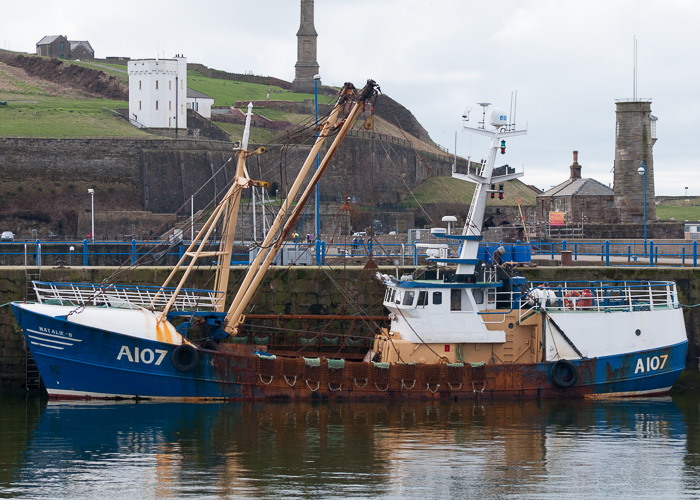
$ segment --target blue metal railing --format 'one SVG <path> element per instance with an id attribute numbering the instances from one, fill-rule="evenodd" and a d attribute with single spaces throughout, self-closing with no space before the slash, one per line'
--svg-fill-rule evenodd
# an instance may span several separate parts
<path id="1" fill-rule="evenodd" d="M 677 243 L 648 241 L 646 245 L 642 243 L 592 242 L 568 242 L 564 240 L 559 242 L 533 242 L 529 245 L 524 244 L 482 243 L 479 258 L 491 262 L 495 248 L 504 246 L 506 250 L 504 261 L 528 262 L 530 257 L 545 257 L 553 260 L 558 259 L 562 252 L 571 252 L 572 261 L 598 261 L 606 266 L 617 265 L 643 265 L 654 266 L 660 264 L 698 267 L 698 241 Z M 34 266 L 63 264 L 68 266 L 79 265 L 113 265 L 129 262 L 134 265 L 153 252 L 149 250 L 158 245 L 166 248 L 159 255 L 159 265 L 165 265 L 163 257 L 169 256 L 175 261 L 183 256 L 188 241 L 170 245 L 166 242 L 148 242 L 133 240 L 129 242 L 94 242 L 87 240 L 79 242 L 49 240 L 44 242 L 38 239 L 30 242 L 0 242 L 0 265 L 18 265 L 23 260 L 27 265 Z M 300 248 L 309 247 L 312 253 L 319 256 L 320 264 L 326 264 L 328 259 L 353 258 L 366 258 L 371 254 L 375 258 L 389 258 L 400 265 L 417 265 L 427 263 L 428 256 L 423 249 L 411 244 L 391 243 L 375 244 L 370 240 L 361 244 L 344 243 L 331 243 L 321 240 L 310 245 L 298 243 L 294 245 Z M 232 265 L 248 265 L 249 253 L 237 253 L 232 256 Z M 459 253 L 459 244 L 449 244 L 449 256 L 456 257 Z"/>

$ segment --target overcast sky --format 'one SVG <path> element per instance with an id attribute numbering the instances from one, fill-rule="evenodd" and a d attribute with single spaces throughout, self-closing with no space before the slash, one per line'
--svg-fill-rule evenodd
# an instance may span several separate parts
<path id="1" fill-rule="evenodd" d="M 485 153 L 484 140 L 462 132 L 461 114 L 470 105 L 473 119 L 479 115 L 477 102 L 490 102 L 509 111 L 512 91 L 517 91 L 517 125 L 528 127 L 528 136 L 510 139 L 503 163 L 525 168 L 524 182 L 546 189 L 568 179 L 573 150 L 578 150 L 583 175 L 612 186 L 614 153 L 615 100 L 633 98 L 634 37 L 637 38 L 637 98 L 652 99 L 652 113 L 658 117 L 657 142 L 654 148 L 656 195 L 684 195 L 700 195 L 700 163 L 696 125 L 700 116 L 700 0 L 605 0 L 569 1 L 562 0 L 492 1 L 446 0 L 315 0 L 315 26 L 318 33 L 318 59 L 323 84 L 339 85 L 348 80 L 360 87 L 368 77 L 377 81 L 384 92 L 410 109 L 436 142 L 454 152 L 456 135 L 458 155 L 481 159 Z M 123 0 L 117 3 L 76 0 L 70 2 L 5 0 L 2 9 L 1 48 L 32 53 L 42 36 L 64 34 L 71 40 L 89 40 L 97 56 L 170 57 L 181 52 L 192 62 L 231 72 L 248 72 L 293 80 L 296 57 L 296 32 L 299 26 L 299 0 L 205 0 L 198 2 L 179 0 Z"/>

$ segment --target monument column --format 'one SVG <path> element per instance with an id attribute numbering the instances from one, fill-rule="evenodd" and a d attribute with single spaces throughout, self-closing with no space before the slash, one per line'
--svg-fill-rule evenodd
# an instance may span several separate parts
<path id="1" fill-rule="evenodd" d="M 301 0 L 301 6 L 300 27 L 297 33 L 298 49 L 297 62 L 295 66 L 295 78 L 291 89 L 296 92 L 303 92 L 314 93 L 314 76 L 319 73 L 319 66 L 317 62 L 317 33 L 314 27 L 314 0 Z"/>

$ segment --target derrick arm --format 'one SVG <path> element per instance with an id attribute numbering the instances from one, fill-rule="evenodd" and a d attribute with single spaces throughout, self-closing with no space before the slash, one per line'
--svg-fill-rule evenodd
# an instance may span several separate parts
<path id="1" fill-rule="evenodd" d="M 277 240 L 272 244 L 273 238 L 286 215 L 288 206 L 286 202 L 280 211 L 264 242 L 264 246 L 273 245 L 262 260 L 264 251 L 259 252 L 250 268 L 229 309 L 225 323 L 225 330 L 230 333 L 235 334 L 238 326 L 243 320 L 243 312 L 251 300 L 265 273 L 309 198 L 313 189 L 326 169 L 332 157 L 367 101 L 378 93 L 379 89 L 374 81 L 370 80 L 358 96 L 353 85 L 347 83 L 331 115 L 334 122 L 341 108 L 350 101 L 354 101 L 353 107 L 344 121 L 340 130 L 306 188 L 294 210 L 285 224 Z M 296 180 L 288 200 L 297 194 L 312 162 L 318 151 L 320 144 L 333 126 L 330 119 L 325 125 Z"/>

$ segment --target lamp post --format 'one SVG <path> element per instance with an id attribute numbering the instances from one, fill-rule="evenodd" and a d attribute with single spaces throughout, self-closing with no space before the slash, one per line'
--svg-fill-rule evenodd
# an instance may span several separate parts
<path id="1" fill-rule="evenodd" d="M 315 193 L 315 227 L 316 241 L 318 242 L 320 236 L 320 217 L 319 212 L 320 208 L 319 187 L 317 182 Z M 314 77 L 315 109 L 315 125 L 316 130 L 315 135 L 317 140 L 319 135 L 318 130 L 318 83 L 320 79 L 320 74 L 316 74 Z M 316 260 L 317 264 L 320 264 L 320 248 L 318 243 L 316 245 Z M 316 170 L 318 170 L 319 164 L 319 157 L 317 153 L 316 158 Z"/>
<path id="2" fill-rule="evenodd" d="M 647 216 L 646 187 L 646 170 L 645 166 L 644 161 L 640 161 L 640 166 L 637 170 L 639 174 L 643 176 L 644 188 L 644 255 L 647 256 Z"/>
<path id="3" fill-rule="evenodd" d="M 95 239 L 95 234 L 94 213 L 94 189 L 88 189 L 88 192 L 91 196 L 91 239 L 94 243 Z"/>

